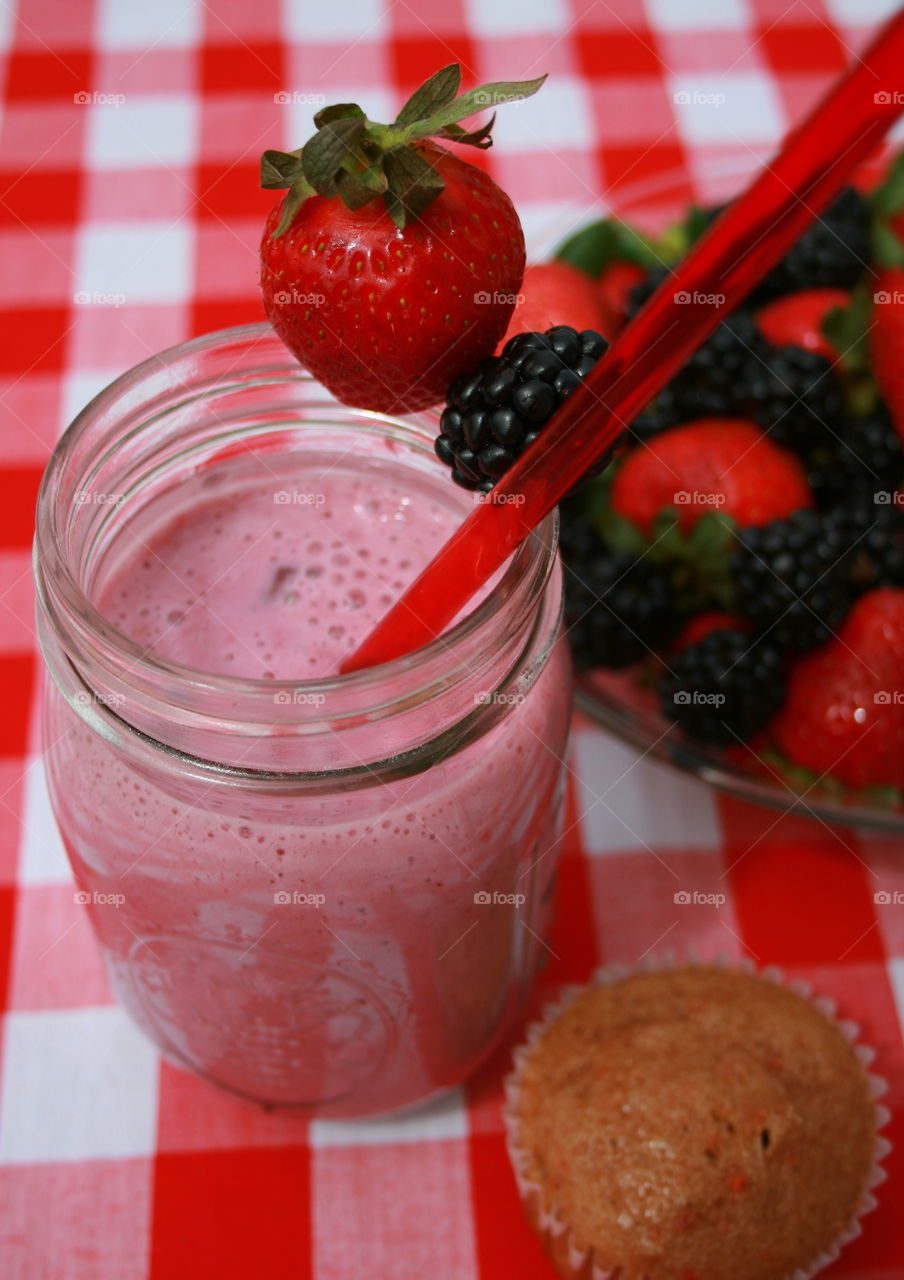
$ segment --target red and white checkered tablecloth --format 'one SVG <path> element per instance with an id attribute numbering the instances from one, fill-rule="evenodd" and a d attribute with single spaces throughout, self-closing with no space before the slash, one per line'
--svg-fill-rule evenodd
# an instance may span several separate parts
<path id="1" fill-rule="evenodd" d="M 405 95 L 434 67 L 458 59 L 468 82 L 551 74 L 538 99 L 501 110 L 488 166 L 517 202 L 535 254 L 577 219 L 655 187 L 662 171 L 678 172 L 683 196 L 706 199 L 712 164 L 744 167 L 771 149 L 891 6 L 883 0 L 211 0 L 7 0 L 0 7 L 2 134 L 0 138 L 0 396 L 4 421 L 0 449 L 0 995 L 6 1010 L 0 1042 L 0 1272 L 1 1280 L 246 1280 L 250 1277 L 405 1280 L 548 1280 L 552 1273 L 522 1218 L 502 1143 L 499 1088 L 508 1053 L 438 1105 L 408 1118 L 344 1125 L 263 1113 L 166 1064 L 113 1002 L 48 807 L 39 753 L 38 680 L 29 559 L 34 495 L 48 451 L 66 423 L 96 390 L 138 360 L 200 332 L 262 317 L 256 286 L 256 244 L 272 196 L 256 188 L 259 152 L 299 144 L 320 101 L 363 101 L 374 118 L 389 119 Z M 877 1069 L 891 1080 L 890 1103 L 904 1117 L 904 906 L 875 904 L 876 892 L 904 893 L 902 842 L 866 837 L 729 801 L 577 723 L 558 913 L 539 994 L 587 976 L 599 962 L 636 959 L 662 945 L 774 962 L 835 996 L 879 1051 Z M 899 1119 L 890 1177 L 864 1235 L 830 1272 L 841 1280 L 900 1280 L 904 1275 L 904 1136 Z M 675 905 L 678 890 L 724 895 L 723 905 Z"/>

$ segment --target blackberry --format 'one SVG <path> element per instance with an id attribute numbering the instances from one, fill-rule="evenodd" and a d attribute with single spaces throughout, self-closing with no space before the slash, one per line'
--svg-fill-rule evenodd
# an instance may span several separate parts
<path id="1" fill-rule="evenodd" d="M 801 651 L 813 647 L 826 639 L 844 618 L 856 594 L 851 579 L 853 539 L 847 513 L 840 509 L 825 513 L 804 509 L 762 527 L 738 530 L 736 546 L 730 558 L 731 610 L 746 619 L 782 649 Z"/>
<path id="2" fill-rule="evenodd" d="M 489 491 L 537 437 L 560 405 L 592 370 L 609 344 L 596 330 L 577 331 L 567 326 L 556 326 L 545 333 L 527 332 L 515 336 L 507 343 L 501 356 L 487 357 L 479 367 L 455 381 L 450 388 L 440 421 L 440 433 L 434 444 L 438 458 L 452 469 L 453 480 L 466 489 Z"/>
<path id="3" fill-rule="evenodd" d="M 858 594 L 879 586 L 904 587 L 904 508 L 893 501 L 884 501 L 893 498 L 893 493 L 884 492 L 882 501 L 876 502 L 872 494 L 855 496 L 836 512 L 836 518 L 844 521 L 852 553 L 850 576 L 853 587 Z"/>
<path id="4" fill-rule="evenodd" d="M 885 407 L 881 405 L 874 412 L 864 415 L 847 414 L 838 418 L 829 432 L 804 455 L 809 481 L 820 507 L 827 508 L 846 501 L 853 496 L 869 499 L 871 505 L 876 494 L 887 494 L 890 499 L 904 479 L 904 449 Z"/>
<path id="5" fill-rule="evenodd" d="M 832 363 L 821 355 L 793 346 L 776 348 L 757 331 L 748 344 L 750 359 L 735 388 L 732 410 L 739 416 L 748 417 L 757 423 L 775 443 L 784 445 L 802 454 L 830 438 L 844 411 L 842 383 Z"/>
<path id="6" fill-rule="evenodd" d="M 650 406 L 631 424 L 632 437 L 643 442 L 665 428 L 703 417 L 732 416 L 753 420 L 776 442 L 803 452 L 832 437 L 832 425 L 843 413 L 842 385 L 832 363 L 818 354 L 794 347 L 775 348 L 759 331 L 752 315 L 740 310 L 723 322 L 690 358 Z M 659 271 L 636 288 L 632 301 L 636 308 L 667 273 Z"/>
<path id="7" fill-rule="evenodd" d="M 575 542 L 564 548 L 566 628 L 576 667 L 581 670 L 596 667 L 622 668 L 637 662 L 655 648 L 673 637 L 681 623 L 674 604 L 668 571 L 665 567 L 626 553 L 610 553 L 603 548 L 590 528 L 582 551 Z"/>
<path id="8" fill-rule="evenodd" d="M 659 682 L 659 694 L 663 713 L 678 724 L 688 735 L 714 745 L 729 744 L 748 740 L 765 725 L 784 700 L 784 656 L 781 648 L 768 638 L 754 637 L 743 631 L 719 628 L 711 631 L 670 660 L 669 669 Z"/>
<path id="9" fill-rule="evenodd" d="M 825 287 L 852 288 L 866 269 L 871 257 L 870 244 L 871 217 L 867 203 L 857 191 L 850 187 L 843 190 L 834 203 L 809 225 L 800 238 L 753 292 L 750 299 L 751 305 L 760 305 L 772 299 L 801 290 Z"/>

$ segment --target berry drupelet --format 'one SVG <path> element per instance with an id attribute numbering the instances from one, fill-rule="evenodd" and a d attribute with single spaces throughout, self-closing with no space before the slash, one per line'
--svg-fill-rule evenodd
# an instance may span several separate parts
<path id="1" fill-rule="evenodd" d="M 713 745 L 725 745 L 747 741 L 765 725 L 784 700 L 784 657 L 781 647 L 767 638 L 756 638 L 743 631 L 725 628 L 713 630 L 669 660 L 668 669 L 659 681 L 659 693 L 663 714 L 678 723 L 687 735 Z"/>
<path id="2" fill-rule="evenodd" d="M 682 367 L 656 400 L 632 424 L 631 435 L 643 442 L 663 429 L 702 417 L 733 415 L 753 420 L 776 442 L 801 452 L 833 436 L 832 426 L 843 412 L 842 388 L 837 372 L 824 356 L 795 347 L 776 348 L 760 333 L 752 314 L 739 310 L 724 321 Z M 636 311 L 666 274 L 660 271 L 634 290 L 632 305 Z"/>
<path id="3" fill-rule="evenodd" d="M 488 492 L 538 436 L 559 406 L 591 371 L 609 344 L 594 330 L 577 331 L 567 326 L 557 326 L 542 334 L 534 332 L 518 334 L 507 343 L 501 355 L 488 357 L 474 370 L 452 383 L 440 421 L 440 433 L 435 443 L 437 457 L 452 469 L 452 477 L 463 488 Z"/>
<path id="4" fill-rule="evenodd" d="M 848 186 L 836 199 L 803 233 L 800 238 L 760 284 L 751 296 L 751 305 L 759 305 L 775 298 L 801 290 L 828 287 L 852 288 L 867 268 L 872 256 L 870 244 L 871 216 L 867 201 L 854 189 Z"/>
<path id="5" fill-rule="evenodd" d="M 683 620 L 676 607 L 669 575 L 665 567 L 629 554 L 608 552 L 600 546 L 596 560 L 583 555 L 579 560 L 580 569 L 572 568 L 565 547 L 565 607 L 566 629 L 576 667 L 581 670 L 597 667 L 623 668 L 637 662 L 674 637 Z"/>
<path id="6" fill-rule="evenodd" d="M 856 496 L 872 502 L 877 494 L 887 495 L 889 501 L 904 479 L 904 449 L 886 408 L 880 404 L 874 411 L 861 415 L 849 413 L 840 417 L 804 455 L 809 480 L 818 504 L 823 508 L 829 508 Z"/>
<path id="7" fill-rule="evenodd" d="M 856 595 L 851 582 L 852 534 L 844 508 L 825 513 L 804 509 L 762 527 L 739 530 L 730 566 L 733 611 L 746 619 L 784 650 L 803 651 L 823 642 L 842 621 Z"/>

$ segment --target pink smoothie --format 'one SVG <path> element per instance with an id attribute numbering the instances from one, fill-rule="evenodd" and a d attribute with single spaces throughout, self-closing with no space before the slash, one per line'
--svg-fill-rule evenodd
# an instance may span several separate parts
<path id="1" fill-rule="evenodd" d="M 80 723 L 60 733 L 64 709 L 51 707 L 49 733 L 60 742 L 49 754 L 63 830 L 81 887 L 98 898 L 91 908 L 119 997 L 168 1054 L 239 1094 L 331 1115 L 364 1114 L 410 1104 L 462 1079 L 491 1050 L 517 1013 L 539 959 L 554 873 L 569 706 L 566 657 L 559 644 L 521 702 L 477 740 L 460 749 L 449 743 L 426 770 L 352 789 L 209 783 L 149 773 Z M 177 505 L 159 503 L 122 528 L 94 598 L 101 612 L 132 641 L 160 657 L 212 674 L 302 682 L 331 675 L 460 522 L 468 502 L 455 492 L 415 493 L 388 467 L 377 477 L 337 461 L 337 466 L 283 480 L 244 464 L 187 483 Z M 119 907 L 106 904 L 103 894 L 122 895 Z M 323 746 L 334 763 L 334 735 Z"/>

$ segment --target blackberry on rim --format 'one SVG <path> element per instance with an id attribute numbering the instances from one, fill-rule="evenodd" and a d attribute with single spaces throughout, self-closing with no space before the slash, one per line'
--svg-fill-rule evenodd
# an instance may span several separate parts
<path id="1" fill-rule="evenodd" d="M 501 355 L 487 357 L 477 368 L 451 384 L 440 420 L 440 433 L 434 444 L 438 458 L 452 470 L 452 479 L 466 489 L 488 492 L 536 439 L 562 402 L 569 396 L 594 367 L 609 345 L 597 330 L 578 331 L 568 326 L 555 326 L 544 333 L 526 332 L 510 338 Z"/>

